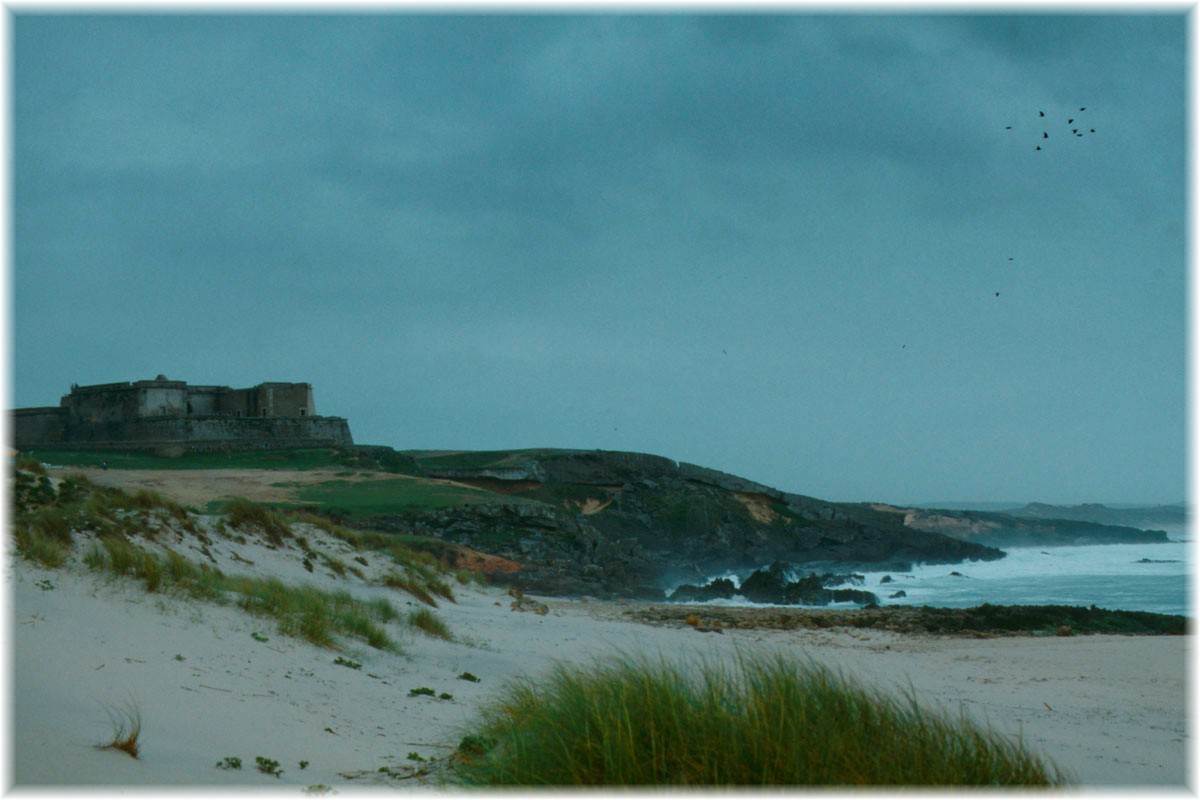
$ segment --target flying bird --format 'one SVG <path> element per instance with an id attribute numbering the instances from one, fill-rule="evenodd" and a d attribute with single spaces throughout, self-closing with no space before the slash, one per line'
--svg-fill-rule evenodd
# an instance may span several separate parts
<path id="1" fill-rule="evenodd" d="M 1043 133 L 1043 137 L 1044 139 L 1048 139 L 1048 133 L 1044 132 Z"/>
<path id="2" fill-rule="evenodd" d="M 1044 117 L 1045 116 L 1044 112 L 1039 110 L 1039 115 L 1040 117 Z"/>
<path id="3" fill-rule="evenodd" d="M 1081 112 L 1085 110 L 1085 107 L 1080 107 L 1080 109 L 1079 109 Z"/>
<path id="4" fill-rule="evenodd" d="M 1072 124 L 1073 122 L 1073 118 L 1069 119 L 1068 120 L 1068 124 Z"/>

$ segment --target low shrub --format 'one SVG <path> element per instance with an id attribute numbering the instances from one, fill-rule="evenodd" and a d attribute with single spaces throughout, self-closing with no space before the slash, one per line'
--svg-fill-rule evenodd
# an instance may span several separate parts
<path id="1" fill-rule="evenodd" d="M 256 756 L 256 768 L 261 772 L 279 778 L 283 772 L 277 760 L 261 756 Z"/>
<path id="2" fill-rule="evenodd" d="M 21 454 L 16 458 L 14 466 L 19 470 L 21 470 L 39 475 L 45 475 L 45 469 L 41 462 L 33 456 L 28 454 Z"/>
<path id="3" fill-rule="evenodd" d="M 691 669 L 642 659 L 614 658 L 584 670 L 559 664 L 545 681 L 521 680 L 509 683 L 501 698 L 483 710 L 480 728 L 470 749 L 459 748 L 458 778 L 468 785 L 553 786 L 988 786 L 1062 786 L 1067 780 L 1052 766 L 1029 754 L 1022 745 L 962 719 L 954 720 L 919 708 L 914 697 L 898 700 L 856 685 L 824 667 L 776 656 L 741 659 L 735 668 L 704 662 Z"/>

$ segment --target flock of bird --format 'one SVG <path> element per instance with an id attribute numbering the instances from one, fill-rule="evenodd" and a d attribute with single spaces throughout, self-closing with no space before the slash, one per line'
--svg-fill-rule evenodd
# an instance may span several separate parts
<path id="1" fill-rule="evenodd" d="M 1072 112 L 1073 116 L 1067 117 L 1066 124 L 1070 129 L 1070 134 L 1062 134 L 1067 135 L 1071 138 L 1079 138 L 1096 133 L 1095 128 L 1088 126 L 1085 133 L 1081 117 L 1074 116 L 1086 112 L 1086 107 L 1080 107 L 1078 112 Z M 1044 110 L 1038 110 L 1039 120 L 1043 122 L 1042 128 L 1048 127 Z M 1047 140 L 1051 138 L 1049 130 L 1043 129 L 1041 132 L 1041 140 Z M 1043 147 L 1039 144 L 1035 147 L 1035 151 L 1041 151 Z M 1005 126 L 1005 130 L 1012 131 L 1014 126 Z M 1056 133 L 1056 137 L 1060 134 Z"/>
<path id="2" fill-rule="evenodd" d="M 1073 138 L 1079 138 L 1097 133 L 1095 128 L 1082 122 L 1082 116 L 1087 110 L 1087 106 L 1080 106 L 1077 112 L 1070 112 L 1070 116 L 1066 115 L 1066 124 L 1070 129 L 1070 134 L 1061 133 L 1055 133 L 1055 137 L 1066 136 Z M 1038 117 L 1042 124 L 1040 141 L 1051 139 L 1051 129 L 1044 110 L 1038 110 Z M 1042 144 L 1037 144 L 1034 149 L 1042 152 Z M 998 298 L 1002 295 L 1000 291 L 994 291 L 994 297 Z M 1015 126 L 1007 125 L 1004 130 L 1012 131 Z M 901 349 L 907 349 L 907 344 L 902 342 Z M 1013 257 L 1007 257 L 1009 262 L 1015 261 Z"/>

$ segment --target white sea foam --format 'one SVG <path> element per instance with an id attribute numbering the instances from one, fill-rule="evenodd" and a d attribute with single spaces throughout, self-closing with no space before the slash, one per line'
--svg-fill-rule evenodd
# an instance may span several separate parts
<path id="1" fill-rule="evenodd" d="M 878 594 L 882 605 L 926 605 L 938 607 L 969 607 L 987 603 L 1003 605 L 1077 605 L 1172 614 L 1188 614 L 1191 545 L 1183 540 L 1157 544 L 1130 544 L 1011 548 L 1004 559 L 987 562 L 965 562 L 960 564 L 918 565 L 908 572 L 864 572 L 865 582 L 852 586 Z M 745 604 L 735 599 L 720 604 Z M 905 598 L 890 597 L 903 590 Z M 885 575 L 892 577 L 889 583 L 881 583 Z"/>

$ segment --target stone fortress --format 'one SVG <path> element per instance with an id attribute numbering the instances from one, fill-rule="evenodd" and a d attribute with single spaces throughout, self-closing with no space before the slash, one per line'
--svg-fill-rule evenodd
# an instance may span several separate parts
<path id="1" fill-rule="evenodd" d="M 63 448 L 148 451 L 170 456 L 198 452 L 325 447 L 347 448 L 354 447 L 348 424 L 344 418 L 317 416 L 311 384 L 270 382 L 242 390 L 223 386 L 193 386 L 158 375 L 156 379 L 85 386 L 73 385 L 57 407 L 18 408 L 12 412 L 12 446 L 20 450 Z"/>

